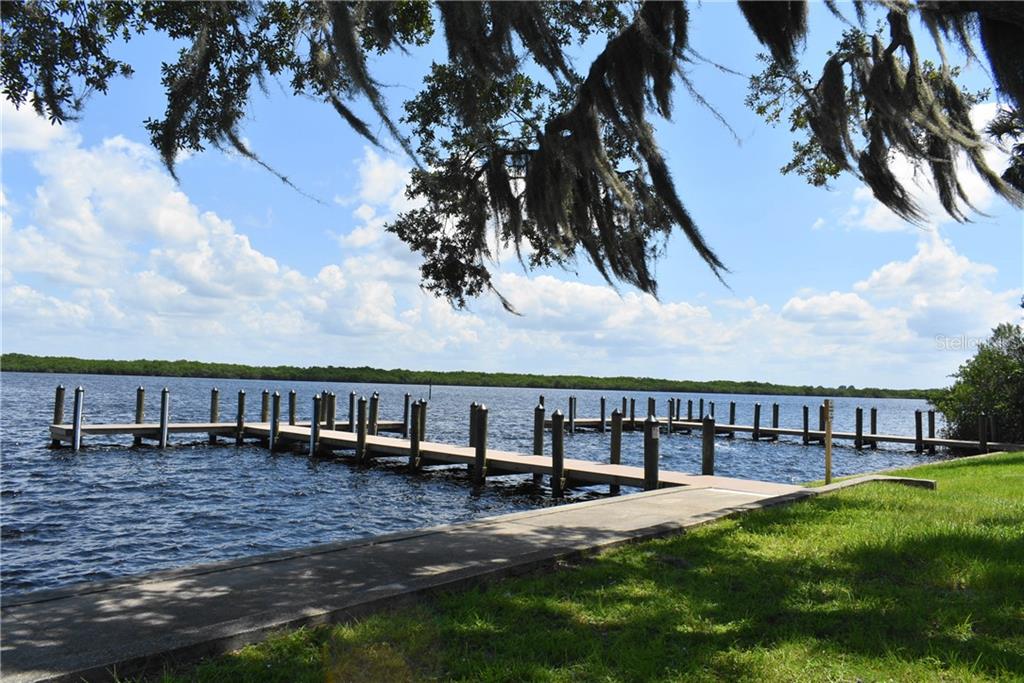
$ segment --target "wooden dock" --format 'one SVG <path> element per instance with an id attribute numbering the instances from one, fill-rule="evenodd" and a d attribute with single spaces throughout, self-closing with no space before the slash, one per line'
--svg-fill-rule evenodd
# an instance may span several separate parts
<path id="1" fill-rule="evenodd" d="M 488 409 L 474 402 L 469 409 L 470 442 L 467 447 L 426 441 L 427 403 L 405 396 L 402 421 L 380 421 L 378 394 L 368 399 L 349 394 L 348 421 L 338 421 L 335 394 L 326 392 L 313 396 L 311 421 L 297 421 L 295 391 L 289 392 L 287 414 L 282 415 L 280 394 L 263 391 L 259 421 L 246 422 L 245 391 L 239 392 L 235 422 L 219 420 L 219 391 L 212 389 L 209 422 L 172 423 L 170 417 L 168 389 L 161 391 L 159 423 L 144 421 L 144 389 L 138 388 L 134 423 L 88 424 L 83 421 L 84 389 L 75 389 L 72 423 L 64 423 L 64 387 L 58 387 L 50 433 L 52 447 L 68 444 L 77 452 L 81 447 L 83 436 L 132 435 L 137 446 L 149 438 L 164 448 L 172 434 L 203 434 L 212 444 L 225 437 L 240 446 L 248 438 L 272 450 L 303 450 L 311 456 L 351 455 L 358 464 L 367 464 L 375 458 L 402 458 L 412 470 L 431 465 L 463 465 L 470 469 L 474 485 L 483 486 L 489 476 L 530 474 L 537 484 L 547 476 L 554 496 L 561 496 L 566 488 L 582 485 L 609 485 L 614 494 L 623 486 L 651 489 L 693 485 L 697 476 L 659 468 L 661 433 L 699 433 L 702 439 L 701 482 L 714 475 L 715 437 L 749 433 L 754 440 L 776 440 L 781 436 L 799 437 L 805 445 L 821 442 L 825 447 L 824 469 L 826 482 L 831 477 L 831 446 L 834 439 L 852 440 L 857 448 L 873 447 L 882 442 L 913 445 L 918 453 L 941 447 L 988 452 L 992 450 L 1024 450 L 1024 445 L 990 442 L 983 428 L 979 442 L 936 438 L 934 412 L 928 411 L 928 436 L 924 435 L 922 410 L 915 411 L 916 435 L 908 436 L 876 433 L 876 411 L 870 413 L 870 431 L 865 434 L 862 409 L 857 408 L 857 432 L 833 432 L 830 401 L 822 405 L 819 429 L 810 429 L 808 407 L 804 405 L 802 429 L 779 427 L 779 404 L 772 405 L 770 426 L 760 424 L 760 403 L 754 405 L 754 425 L 735 424 L 735 402 L 729 402 L 729 423 L 715 423 L 713 402 L 709 402 L 710 414 L 698 420 L 692 419 L 693 403 L 688 401 L 687 419 L 680 419 L 681 400 L 669 399 L 669 418 L 663 421 L 654 416 L 655 402 L 649 398 L 647 418 L 636 420 L 635 403 L 630 401 L 628 418 L 618 410 L 612 411 L 610 422 L 604 419 L 606 404 L 602 398 L 600 418 L 575 418 L 576 400 L 571 397 L 568 418 L 556 409 L 548 420 L 542 398 L 534 410 L 532 453 L 526 454 L 488 448 Z M 608 463 L 565 457 L 565 434 L 581 429 L 610 430 Z M 622 432 L 642 429 L 644 433 L 643 467 L 621 465 Z M 544 431 L 551 429 L 550 454 L 544 454 Z M 382 432 L 397 433 L 401 436 L 382 436 Z M 753 481 L 746 486 L 768 485 Z"/>

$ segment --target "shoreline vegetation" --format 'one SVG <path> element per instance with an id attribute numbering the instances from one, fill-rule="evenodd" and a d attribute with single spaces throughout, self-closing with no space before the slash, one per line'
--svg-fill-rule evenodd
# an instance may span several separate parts
<path id="1" fill-rule="evenodd" d="M 165 377 L 396 384 L 446 385 L 513 388 L 649 391 L 695 393 L 790 395 L 841 397 L 935 399 L 943 389 L 891 389 L 871 387 L 860 388 L 844 385 L 833 387 L 776 384 L 767 382 L 719 380 L 701 381 L 622 376 L 608 377 L 465 371 L 426 371 L 335 366 L 260 366 L 192 361 L 87 359 L 61 356 L 39 356 L 17 353 L 0 354 L 0 371 L 11 372 L 161 376 Z"/>

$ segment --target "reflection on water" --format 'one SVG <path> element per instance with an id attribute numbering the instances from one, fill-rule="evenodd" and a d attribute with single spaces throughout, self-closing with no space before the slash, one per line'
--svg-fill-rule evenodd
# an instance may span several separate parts
<path id="1" fill-rule="evenodd" d="M 299 419 L 309 419 L 312 394 L 325 389 L 338 393 L 339 419 L 347 420 L 347 392 L 381 393 L 381 419 L 401 419 L 403 393 L 426 399 L 426 386 L 350 385 L 295 382 L 279 385 L 257 381 L 3 373 L 0 397 L 2 590 L 13 593 L 112 577 L 489 516 L 554 504 L 546 486 L 535 488 L 529 476 L 496 477 L 481 491 L 472 490 L 465 467 L 456 466 L 409 474 L 399 460 L 381 461 L 365 469 L 338 460 L 312 460 L 296 454 L 271 454 L 258 446 L 208 445 L 196 435 L 171 436 L 171 449 L 131 448 L 131 437 L 86 437 L 87 449 L 79 453 L 47 449 L 54 388 L 59 382 L 68 387 L 68 417 L 73 386 L 85 386 L 85 422 L 132 422 L 137 385 L 147 388 L 147 419 L 156 421 L 161 387 L 170 388 L 172 422 L 207 421 L 211 387 L 220 387 L 222 420 L 234 419 L 236 391 L 246 389 L 248 419 L 258 419 L 260 390 L 299 391 Z M 609 396 L 609 412 L 623 395 L 637 398 L 637 410 L 646 409 L 647 393 L 479 388 L 434 386 L 429 404 L 427 438 L 438 442 L 467 443 L 469 403 L 482 402 L 489 407 L 489 442 L 492 447 L 529 453 L 532 447 L 533 408 L 543 392 L 548 408 L 566 411 L 569 393 L 577 394 L 579 417 L 597 417 L 599 395 Z M 820 446 L 804 447 L 797 438 L 755 442 L 740 434 L 735 440 L 717 439 L 716 470 L 722 475 L 797 483 L 822 477 L 823 451 Z M 897 399 L 836 399 L 835 430 L 853 431 L 854 406 L 878 406 L 881 433 L 913 434 L 913 410 L 927 407 L 924 401 Z M 834 474 L 841 475 L 919 463 L 929 458 L 912 454 L 912 447 L 887 445 L 859 452 L 840 442 L 833 455 Z M 704 395 L 716 402 L 719 418 L 727 414 L 728 400 L 737 400 L 737 422 L 750 425 L 754 400 L 763 403 L 762 424 L 768 424 L 772 400 L 780 402 L 781 426 L 800 427 L 802 405 L 818 406 L 820 398 Z M 678 434 L 661 438 L 662 468 L 695 473 L 700 469 L 700 438 Z M 566 456 L 605 461 L 609 435 L 586 432 L 567 436 Z M 642 433 L 623 434 L 623 463 L 642 465 Z M 607 495 L 606 486 L 571 491 L 568 501 Z M 664 413 L 669 395 L 656 393 L 658 409 Z"/>

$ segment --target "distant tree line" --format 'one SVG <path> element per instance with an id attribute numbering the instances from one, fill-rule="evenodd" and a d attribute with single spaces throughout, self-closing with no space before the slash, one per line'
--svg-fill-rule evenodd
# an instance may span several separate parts
<path id="1" fill-rule="evenodd" d="M 285 366 L 252 366 L 222 363 L 208 363 L 185 360 L 103 360 L 7 353 L 0 356 L 0 368 L 4 371 L 48 373 L 161 376 L 211 378 L 405 384 L 426 384 L 495 387 L 581 389 L 699 393 L 799 395 L 817 396 L 934 399 L 943 392 L 938 389 L 890 389 L 841 385 L 837 387 L 802 385 L 783 385 L 765 382 L 716 380 L 708 381 L 674 380 L 645 377 L 595 377 L 575 375 L 550 375 L 464 371 L 423 371 L 361 367 L 319 366 L 307 367 Z"/>

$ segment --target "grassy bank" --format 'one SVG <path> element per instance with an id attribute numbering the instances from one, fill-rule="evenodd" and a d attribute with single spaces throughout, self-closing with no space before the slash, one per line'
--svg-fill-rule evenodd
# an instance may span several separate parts
<path id="1" fill-rule="evenodd" d="M 205 663 L 169 680 L 340 681 L 464 680 L 468 681 L 687 680 L 1022 680 L 1024 665 L 1024 453 L 922 466 L 908 472 L 939 481 L 937 492 L 876 483 L 786 507 L 765 510 L 703 527 L 685 535 L 618 548 L 577 566 L 434 598 L 413 609 L 373 616 L 350 626 L 299 630 Z"/>
<path id="2" fill-rule="evenodd" d="M 7 353 L 0 356 L 0 366 L 4 371 L 50 373 L 164 376 L 289 381 L 347 382 L 401 384 L 478 386 L 489 387 L 556 388 L 636 391 L 667 391 L 683 393 L 705 393 L 789 395 L 933 399 L 942 392 L 937 389 L 898 389 L 812 386 L 808 385 L 783 385 L 764 382 L 719 380 L 711 381 L 674 380 L 644 377 L 601 377 L 460 371 L 420 371 L 363 367 L 337 367 L 254 366 L 181 360 L 103 360 Z"/>

